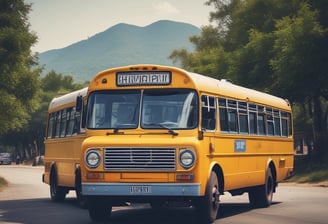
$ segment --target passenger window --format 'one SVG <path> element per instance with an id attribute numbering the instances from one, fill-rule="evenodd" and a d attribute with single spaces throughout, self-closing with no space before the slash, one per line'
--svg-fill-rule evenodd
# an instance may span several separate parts
<path id="1" fill-rule="evenodd" d="M 61 122 L 60 129 L 60 137 L 65 137 L 66 133 L 67 118 L 68 118 L 66 109 L 62 110 Z"/>
<path id="2" fill-rule="evenodd" d="M 47 135 L 47 138 L 53 138 L 54 132 L 54 127 L 55 123 L 56 113 L 53 113 L 49 115 L 48 128 L 47 133 L 48 131 Z"/>
<path id="3" fill-rule="evenodd" d="M 55 138 L 58 138 L 60 135 L 60 127 L 61 115 L 61 111 L 57 111 L 59 112 L 56 112 L 55 128 Z"/>
<path id="4" fill-rule="evenodd" d="M 216 129 L 216 109 L 215 98 L 210 96 L 205 96 L 204 94 L 201 98 L 202 104 L 202 118 L 201 123 L 202 129 L 212 131 Z"/>
<path id="5" fill-rule="evenodd" d="M 69 113 L 68 112 L 69 119 L 68 117 L 67 131 L 66 135 L 67 135 L 71 136 L 73 133 L 74 127 L 75 111 L 75 107 L 71 108 L 68 109 Z"/>
<path id="6" fill-rule="evenodd" d="M 238 132 L 238 127 L 237 110 L 237 102 L 233 100 L 228 100 L 228 117 L 229 131 L 232 132 Z"/>
<path id="7" fill-rule="evenodd" d="M 220 124 L 220 127 L 221 131 L 229 131 L 228 124 L 228 119 L 227 110 L 226 99 L 222 98 L 220 98 L 218 99 L 219 107 Z"/>
<path id="8" fill-rule="evenodd" d="M 274 126 L 273 115 L 272 108 L 266 108 L 266 117 L 267 121 L 268 135 L 274 135 Z"/>
<path id="9" fill-rule="evenodd" d="M 250 134 L 257 134 L 257 106 L 253 104 L 249 104 L 249 122 L 250 130 Z"/>
<path id="10" fill-rule="evenodd" d="M 248 129 L 248 120 L 247 107 L 247 103 L 245 102 L 238 102 L 238 108 L 239 124 L 239 131 L 244 134 L 249 132 Z"/>
<path id="11" fill-rule="evenodd" d="M 275 127 L 274 131 L 276 136 L 281 136 L 281 129 L 280 114 L 279 110 L 275 110 L 273 111 L 274 121 L 274 127 Z"/>
<path id="12" fill-rule="evenodd" d="M 257 117 L 258 133 L 260 135 L 265 135 L 266 133 L 265 116 L 264 111 L 264 107 L 262 106 L 258 106 L 258 113 Z"/>

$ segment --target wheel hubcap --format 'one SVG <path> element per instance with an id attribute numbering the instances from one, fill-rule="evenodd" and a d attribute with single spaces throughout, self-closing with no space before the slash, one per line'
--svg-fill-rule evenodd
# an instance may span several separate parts
<path id="1" fill-rule="evenodd" d="M 217 208 L 219 203 L 219 195 L 218 188 L 215 186 L 213 186 L 212 191 L 212 203 L 214 208 Z"/>

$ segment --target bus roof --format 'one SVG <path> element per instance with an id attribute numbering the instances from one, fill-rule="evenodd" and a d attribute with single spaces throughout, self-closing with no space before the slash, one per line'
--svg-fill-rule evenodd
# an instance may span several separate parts
<path id="1" fill-rule="evenodd" d="M 210 77 L 204 76 L 199 74 L 185 71 L 189 74 L 191 79 L 193 79 L 199 90 L 203 92 L 214 93 L 228 98 L 245 101 L 263 104 L 264 105 L 268 105 L 282 109 L 290 110 L 290 105 L 287 99 L 285 99 L 252 89 L 244 87 L 234 84 L 230 81 L 225 79 L 218 80 Z"/>
<path id="2" fill-rule="evenodd" d="M 66 107 L 71 104 L 74 104 L 75 106 L 76 98 L 79 96 L 85 97 L 87 95 L 88 87 L 85 87 L 85 88 L 63 95 L 53 98 L 49 105 L 48 111 L 53 111 L 58 109 L 62 109 Z"/>
<path id="3" fill-rule="evenodd" d="M 223 79 L 219 80 L 214 78 L 199 74 L 191 72 L 175 67 L 166 66 L 151 64 L 136 64 L 138 65 L 133 65 L 114 68 L 109 69 L 99 72 L 93 79 L 90 83 L 100 83 L 103 77 L 107 74 L 115 72 L 130 71 L 171 71 L 174 73 L 178 73 L 183 74 L 190 79 L 191 83 L 188 87 L 197 89 L 197 91 L 201 92 L 205 92 L 209 94 L 215 94 L 220 96 L 237 100 L 241 100 L 270 106 L 289 111 L 291 110 L 288 100 L 283 99 L 266 93 L 244 87 L 234 84 L 227 80 Z"/>

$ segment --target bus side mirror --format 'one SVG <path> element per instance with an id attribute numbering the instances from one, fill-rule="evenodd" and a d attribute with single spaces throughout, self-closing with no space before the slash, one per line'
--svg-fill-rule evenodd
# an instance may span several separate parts
<path id="1" fill-rule="evenodd" d="M 77 112 L 81 112 L 83 107 L 83 101 L 82 96 L 78 96 L 76 100 L 76 110 Z"/>

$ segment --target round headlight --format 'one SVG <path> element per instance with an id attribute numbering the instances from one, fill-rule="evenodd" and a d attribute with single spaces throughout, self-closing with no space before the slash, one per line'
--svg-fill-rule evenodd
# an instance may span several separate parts
<path id="1" fill-rule="evenodd" d="M 180 161 L 180 165 L 184 168 L 189 168 L 193 166 L 195 161 L 195 155 L 193 151 L 189 150 L 184 150 L 180 152 L 179 161 Z"/>
<path id="2" fill-rule="evenodd" d="M 86 155 L 85 159 L 87 166 L 89 166 L 91 168 L 95 168 L 99 166 L 101 159 L 100 155 L 98 151 L 90 150 L 92 151 L 89 151 Z"/>

